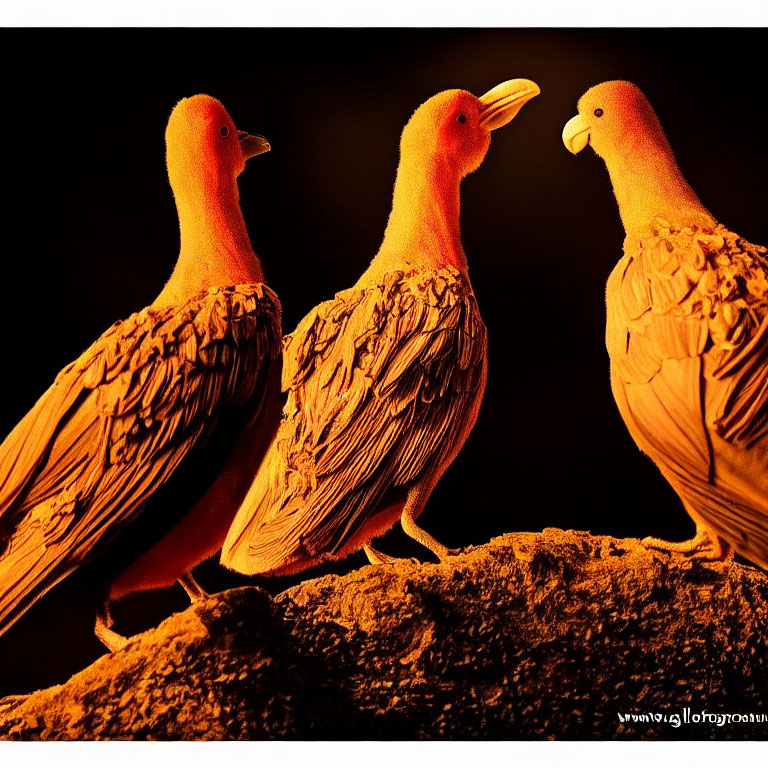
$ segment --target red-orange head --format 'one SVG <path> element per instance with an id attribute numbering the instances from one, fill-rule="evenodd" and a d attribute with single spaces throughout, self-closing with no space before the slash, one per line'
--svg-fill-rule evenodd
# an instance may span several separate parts
<path id="1" fill-rule="evenodd" d="M 220 101 L 204 93 L 180 100 L 171 113 L 166 131 L 166 156 L 170 181 L 175 190 L 180 184 L 185 186 L 196 181 L 218 186 L 223 182 L 230 184 L 244 170 L 246 159 L 270 150 L 270 144 L 261 136 L 248 134 L 237 130 L 232 119 Z"/>
<path id="2" fill-rule="evenodd" d="M 403 130 L 401 141 L 401 161 L 437 161 L 438 167 L 452 171 L 459 180 L 478 168 L 482 162 L 490 145 L 490 132 L 512 120 L 523 105 L 541 91 L 536 84 L 527 79 L 517 79 L 504 82 L 479 98 L 465 90 L 448 90 L 431 97 L 416 110 Z"/>

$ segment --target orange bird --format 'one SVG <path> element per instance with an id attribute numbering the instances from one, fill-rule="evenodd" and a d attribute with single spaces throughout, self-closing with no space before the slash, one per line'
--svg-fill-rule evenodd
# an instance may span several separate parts
<path id="1" fill-rule="evenodd" d="M 96 634 L 112 650 L 126 641 L 110 628 L 108 602 L 131 592 L 171 585 L 179 578 L 193 599 L 203 593 L 191 577 L 191 569 L 218 549 L 279 422 L 281 332 L 279 299 L 265 284 L 261 265 L 251 246 L 239 205 L 237 179 L 248 158 L 270 149 L 265 139 L 238 131 L 222 104 L 209 96 L 199 95 L 180 101 L 171 114 L 166 132 L 167 168 L 179 215 L 181 248 L 172 276 L 152 305 L 115 324 L 65 369 L 0 446 L 0 632 L 5 631 L 32 603 L 74 570 L 85 566 L 103 609 L 97 613 Z M 186 506 L 178 515 L 166 501 L 178 494 Z"/>
<path id="2" fill-rule="evenodd" d="M 694 539 L 676 544 L 648 537 L 646 545 L 711 559 L 725 559 L 731 547 L 760 566 L 768 567 L 768 251 L 750 243 L 718 222 L 699 200 L 682 175 L 658 119 L 643 93 L 632 83 L 617 81 L 594 86 L 579 99 L 578 115 L 566 124 L 562 135 L 567 148 L 576 154 L 589 143 L 606 164 L 626 232 L 623 257 L 608 278 L 606 342 L 611 362 L 611 386 L 622 417 L 639 448 L 649 455 L 681 498 L 697 529 Z"/>
<path id="3" fill-rule="evenodd" d="M 442 559 L 451 553 L 415 522 L 441 475 L 455 458 L 476 421 L 486 381 L 486 333 L 470 283 L 459 229 L 460 181 L 480 166 L 490 145 L 491 131 L 509 122 L 539 90 L 533 82 L 519 79 L 505 82 L 479 98 L 463 90 L 444 91 L 418 107 L 403 131 L 392 209 L 381 249 L 355 285 L 313 309 L 284 341 L 283 386 L 287 399 L 280 428 L 226 538 L 221 557 L 223 565 L 243 573 L 290 574 L 363 547 L 372 563 L 392 561 L 369 544 L 400 519 L 404 531 Z"/>

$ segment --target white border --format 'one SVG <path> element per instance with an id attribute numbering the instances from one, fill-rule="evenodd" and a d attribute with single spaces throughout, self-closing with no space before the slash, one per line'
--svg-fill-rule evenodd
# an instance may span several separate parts
<path id="1" fill-rule="evenodd" d="M 56 0 L 0 0 L 0 27 L 271 27 L 344 27 L 367 26 L 419 27 L 621 27 L 768 26 L 768 2 L 761 0 L 654 0 L 630 3 L 613 0 L 531 0 L 528 8 L 513 0 L 389 0 L 381 5 L 351 0 L 285 1 L 240 0 Z M 391 768 L 393 759 L 406 766 L 422 766 L 436 762 L 443 768 L 473 765 L 517 766 L 534 760 L 538 768 L 567 765 L 614 766 L 620 759 L 622 768 L 646 768 L 650 760 L 660 765 L 680 766 L 695 761 L 697 768 L 737 762 L 754 763 L 766 744 L 753 742 L 448 742 L 278 742 L 68 743 L 17 744 L 0 741 L 0 765 L 56 766 L 62 768 L 108 765 L 112 768 L 167 767 L 170 761 L 186 766 L 234 765 L 254 763 L 290 768 L 294 766 Z"/>
<path id="2" fill-rule="evenodd" d="M 375 2 L 360 0 L 68 0 L 0 0 L 0 26 L 73 26 L 88 27 L 123 26 L 184 27 L 279 26 L 302 27 L 407 26 L 426 27 L 583 27 L 768 26 L 768 2 L 763 0 L 548 0 L 382 0 Z"/>
<path id="3" fill-rule="evenodd" d="M 648 768 L 649 764 L 674 768 L 695 764 L 696 768 L 720 768 L 727 764 L 759 765 L 765 742 L 588 742 L 558 741 L 528 742 L 515 741 L 497 742 L 478 741 L 426 742 L 150 742 L 0 743 L 0 760 L 5 765 L 24 765 L 32 767 L 83 768 L 108 766 L 112 768 L 168 768 L 169 764 L 188 768 L 209 768 L 213 765 L 228 766 L 273 766 L 281 768 L 392 768 L 394 760 L 402 768 L 438 765 L 442 768 L 464 768 L 480 765 L 502 768 L 534 764 L 538 768 L 560 768 L 564 766 L 598 768 Z"/>

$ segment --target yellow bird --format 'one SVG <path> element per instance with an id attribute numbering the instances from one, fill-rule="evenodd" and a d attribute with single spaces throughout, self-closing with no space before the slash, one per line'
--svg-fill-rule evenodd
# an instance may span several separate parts
<path id="1" fill-rule="evenodd" d="M 270 149 L 264 138 L 239 132 L 221 102 L 200 94 L 180 101 L 171 114 L 166 133 L 167 167 L 178 210 L 181 241 L 180 253 L 170 280 L 150 306 L 114 325 L 65 369 L 0 446 L 0 632 L 4 631 L 35 601 L 74 570 L 85 566 L 102 611 L 97 614 L 96 634 L 112 650 L 126 641 L 110 628 L 108 602 L 131 592 L 169 585 L 180 579 L 192 598 L 203 594 L 189 573 L 193 566 L 217 551 L 280 420 L 280 302 L 264 282 L 262 267 L 250 243 L 239 204 L 237 180 L 248 158 Z M 178 490 L 189 505 L 176 514 L 170 502 Z M 209 464 L 220 470 L 214 482 L 201 483 Z M 159 504 L 152 495 L 172 489 Z"/>
<path id="2" fill-rule="evenodd" d="M 646 545 L 710 559 L 725 559 L 731 548 L 763 567 L 768 567 L 768 252 L 726 228 L 703 206 L 682 175 L 658 119 L 642 91 L 630 82 L 612 81 L 590 88 L 579 101 L 578 114 L 564 127 L 563 140 L 573 154 L 589 144 L 606 163 L 626 234 L 623 257 L 608 278 L 606 342 L 610 358 L 612 389 L 622 417 L 639 448 L 652 458 L 679 496 L 696 526 L 696 536 L 687 542 L 671 543 L 648 537 Z"/>
<path id="3" fill-rule="evenodd" d="M 459 451 L 476 421 L 486 381 L 486 333 L 471 286 L 459 229 L 460 181 L 480 166 L 489 147 L 491 131 L 509 122 L 540 89 L 527 79 L 504 82 L 479 98 L 461 89 L 442 92 L 418 107 L 403 131 L 391 213 L 380 250 L 356 284 L 313 309 L 284 341 L 283 386 L 287 399 L 280 428 L 228 534 L 222 553 L 222 564 L 239 572 L 281 574 L 299 571 L 325 560 L 340 558 L 362 547 L 372 562 L 391 561 L 369 545 L 400 519 L 405 532 L 443 559 L 450 551 L 415 523 L 434 487 Z"/>

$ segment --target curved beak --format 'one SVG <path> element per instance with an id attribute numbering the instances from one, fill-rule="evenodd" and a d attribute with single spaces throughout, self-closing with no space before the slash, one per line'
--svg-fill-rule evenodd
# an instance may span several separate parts
<path id="1" fill-rule="evenodd" d="M 585 148 L 589 142 L 590 136 L 590 127 L 580 115 L 577 115 L 568 121 L 564 127 L 562 134 L 563 141 L 566 147 L 571 153 L 576 154 Z"/>
<path id="2" fill-rule="evenodd" d="M 255 156 L 269 151 L 271 147 L 267 139 L 262 136 L 257 134 L 252 135 L 240 130 L 238 136 L 239 141 L 244 160 L 247 160 Z"/>
<path id="3" fill-rule="evenodd" d="M 540 93 L 540 87 L 532 81 L 520 78 L 506 81 L 496 86 L 479 98 L 481 107 L 480 116 L 480 125 L 485 127 L 492 131 L 505 125 L 513 119 L 525 103 Z"/>

